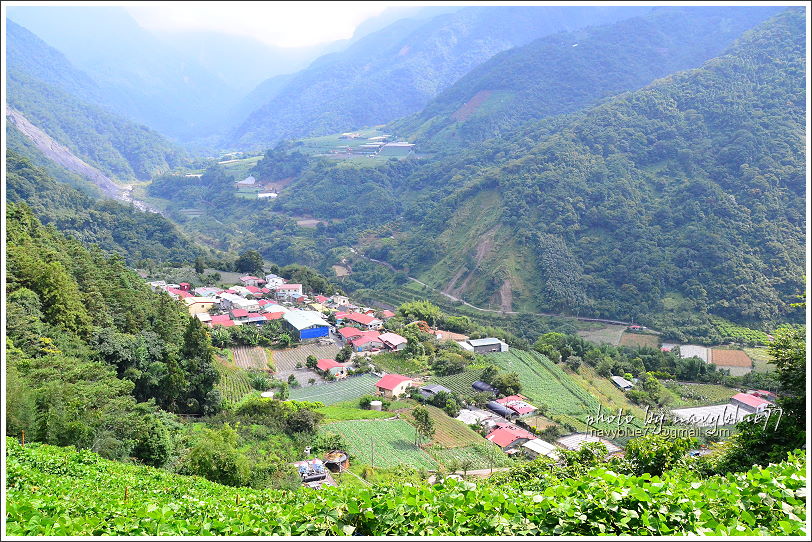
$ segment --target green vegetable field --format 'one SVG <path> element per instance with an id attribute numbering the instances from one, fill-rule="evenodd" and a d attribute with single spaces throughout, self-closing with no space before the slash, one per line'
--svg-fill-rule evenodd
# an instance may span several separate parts
<path id="1" fill-rule="evenodd" d="M 540 492 L 526 492 L 519 483 L 495 486 L 447 481 L 434 486 L 388 484 L 365 487 L 330 488 L 292 492 L 226 487 L 197 477 L 179 476 L 164 470 L 106 461 L 92 452 L 35 444 L 22 447 L 15 439 L 7 439 L 6 536 L 150 536 L 373 535 L 506 535 L 678 535 L 693 534 L 736 535 L 805 535 L 806 512 L 806 457 L 801 451 L 784 462 L 738 474 L 701 479 L 693 472 L 638 477 L 623 475 L 596 468 L 582 476 L 565 480 Z"/>
<path id="2" fill-rule="evenodd" d="M 325 405 L 331 405 L 337 403 L 359 398 L 365 395 L 374 394 L 375 390 L 374 384 L 380 379 L 372 375 L 363 374 L 365 375 L 350 377 L 344 380 L 311 386 L 290 389 L 289 398 L 294 400 L 303 401 L 316 401 L 321 402 Z"/>
<path id="3" fill-rule="evenodd" d="M 472 394 L 475 390 L 470 386 L 476 381 L 480 380 L 482 369 L 468 369 L 464 371 L 453 375 L 432 377 L 430 383 L 443 385 L 456 393 L 463 394 Z"/>
<path id="4" fill-rule="evenodd" d="M 429 455 L 414 444 L 416 428 L 404 420 L 355 420 L 330 423 L 321 427 L 319 431 L 337 433 L 343 436 L 345 441 L 348 445 L 348 451 L 351 455 L 351 460 L 365 464 L 371 464 L 374 444 L 374 465 L 382 467 L 392 467 L 400 465 L 407 465 L 416 468 L 434 469 L 438 465 Z"/>
<path id="5" fill-rule="evenodd" d="M 579 417 L 589 414 L 597 413 L 600 403 L 579 386 L 560 368 L 543 355 L 535 352 L 512 349 L 508 352 L 498 353 L 489 355 L 489 359 L 504 370 L 518 373 L 522 388 L 522 394 L 529 398 L 537 406 L 543 404 L 547 405 L 551 414 L 561 414 Z"/>

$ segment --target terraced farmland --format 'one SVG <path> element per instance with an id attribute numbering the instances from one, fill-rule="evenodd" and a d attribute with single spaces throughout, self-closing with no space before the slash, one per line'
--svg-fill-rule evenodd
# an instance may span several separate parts
<path id="1" fill-rule="evenodd" d="M 456 461 L 458 463 L 462 461 L 467 460 L 471 462 L 469 470 L 484 469 L 495 467 L 508 466 L 512 464 L 512 460 L 497 447 L 491 443 L 471 445 L 462 447 L 450 448 L 444 448 L 433 446 L 427 448 L 427 452 L 438 462 L 446 466 Z M 492 464 L 488 457 L 487 453 L 492 453 Z M 486 451 L 487 447 L 490 447 L 490 452 Z"/>
<path id="2" fill-rule="evenodd" d="M 416 428 L 404 420 L 355 420 L 337 422 L 324 425 L 320 428 L 320 432 L 330 432 L 337 433 L 343 436 L 351 456 L 351 461 L 364 464 L 372 464 L 373 444 L 374 446 L 374 466 L 379 467 L 394 467 L 400 465 L 407 465 L 415 468 L 436 469 L 438 464 L 432 457 L 414 444 Z"/>
<path id="3" fill-rule="evenodd" d="M 268 360 L 265 348 L 257 346 L 253 347 L 240 346 L 242 347 L 233 347 L 234 362 L 239 368 L 250 370 L 250 369 L 265 370 L 269 368 Z"/>
<path id="4" fill-rule="evenodd" d="M 463 422 L 449 416 L 442 410 L 436 407 L 429 405 L 424 405 L 435 425 L 435 434 L 431 442 L 446 448 L 452 448 L 470 445 L 482 444 L 486 442 L 483 437 L 475 432 Z M 413 419 L 410 411 L 409 418 Z"/>
<path id="5" fill-rule="evenodd" d="M 221 358 L 217 358 L 217 368 L 220 378 L 216 387 L 221 393 L 222 397 L 228 401 L 234 402 L 238 402 L 246 395 L 253 391 L 248 378 L 247 372 L 233 364 Z"/>
<path id="6" fill-rule="evenodd" d="M 326 405 L 330 405 L 341 402 L 360 398 L 365 395 L 369 395 L 375 392 L 374 384 L 379 380 L 377 376 L 365 374 L 363 375 L 350 377 L 342 381 L 332 382 L 311 386 L 290 389 L 289 398 L 294 400 L 307 401 L 319 401 Z"/>
<path id="7" fill-rule="evenodd" d="M 446 387 L 459 394 L 469 394 L 475 391 L 471 386 L 475 381 L 480 380 L 483 369 L 469 369 L 460 373 L 447 376 L 432 377 L 430 384 L 439 384 Z"/>
<path id="8" fill-rule="evenodd" d="M 505 370 L 518 373 L 522 388 L 522 394 L 529 398 L 535 406 L 547 405 L 549 415 L 571 417 L 584 422 L 585 415 L 597 413 L 601 404 L 568 376 L 564 371 L 549 360 L 546 356 L 533 352 L 512 349 L 508 352 L 490 354 L 489 359 Z"/>

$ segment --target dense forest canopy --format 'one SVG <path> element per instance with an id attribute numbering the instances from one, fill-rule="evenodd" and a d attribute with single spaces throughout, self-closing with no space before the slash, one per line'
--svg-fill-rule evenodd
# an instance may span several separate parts
<path id="1" fill-rule="evenodd" d="M 130 265 L 141 264 L 146 260 L 181 263 L 191 261 L 207 251 L 197 246 L 180 232 L 175 225 L 159 214 L 142 212 L 132 206 L 110 200 L 95 199 L 64 183 L 56 180 L 41 168 L 35 166 L 26 158 L 8 148 L 6 167 L 6 196 L 8 201 L 26 203 L 41 221 L 47 224 L 53 224 L 59 231 L 84 243 L 97 245 L 106 252 L 120 254 Z"/>

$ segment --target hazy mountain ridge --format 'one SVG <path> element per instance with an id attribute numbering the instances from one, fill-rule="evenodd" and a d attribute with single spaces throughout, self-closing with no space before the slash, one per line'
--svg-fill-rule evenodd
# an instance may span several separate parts
<path id="1" fill-rule="evenodd" d="M 461 77 L 469 70 L 498 52 L 550 33 L 623 18 L 648 10 L 648 8 L 599 8 L 513 7 L 497 8 L 475 7 L 433 17 L 427 21 L 404 19 L 363 38 L 344 51 L 320 58 L 300 73 L 266 104 L 255 111 L 232 133 L 229 142 L 244 146 L 269 146 L 282 139 L 331 133 L 389 121 L 420 109 L 435 95 Z"/>
<path id="2" fill-rule="evenodd" d="M 577 110 L 619 93 L 641 87 L 655 79 L 673 72 L 694 67 L 720 53 L 742 32 L 778 12 L 780 8 L 760 7 L 688 7 L 684 8 L 658 8 L 648 14 L 609 24 L 541 38 L 527 45 L 503 52 L 475 68 L 438 96 L 420 113 L 392 122 L 386 129 L 417 140 L 423 150 L 428 150 L 450 144 L 463 144 L 502 135 L 526 122 Z"/>

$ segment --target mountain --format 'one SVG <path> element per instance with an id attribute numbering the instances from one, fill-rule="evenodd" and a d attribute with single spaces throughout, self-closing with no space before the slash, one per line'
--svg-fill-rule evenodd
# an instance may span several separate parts
<path id="1" fill-rule="evenodd" d="M 99 200 L 82 192 L 66 183 L 62 177 L 56 177 L 41 168 L 37 167 L 27 158 L 11 149 L 7 149 L 6 174 L 6 197 L 9 202 L 26 203 L 41 222 L 55 226 L 62 233 L 88 245 L 96 243 L 104 252 L 118 254 L 132 265 L 143 263 L 147 259 L 163 262 L 190 262 L 203 253 L 168 220 L 159 214 L 142 212 L 130 205 L 108 200 Z"/>
<path id="2" fill-rule="evenodd" d="M 81 6 L 14 6 L 7 10 L 8 17 L 29 30 L 60 52 L 75 66 L 97 83 L 103 99 L 93 104 L 102 104 L 116 112 L 173 138 L 190 140 L 215 129 L 225 120 L 225 109 L 237 101 L 240 92 L 199 64 L 195 59 L 180 53 L 152 34 L 141 28 L 123 7 Z"/>
<path id="3" fill-rule="evenodd" d="M 499 52 L 549 34 L 618 20 L 648 11 L 648 7 L 471 7 L 425 19 L 402 19 L 377 32 L 367 35 L 343 51 L 319 58 L 289 82 L 266 103 L 255 111 L 232 132 L 226 143 L 244 147 L 266 148 L 279 140 L 332 133 L 382 123 L 421 110 L 429 100 L 477 65 Z"/>
<path id="4" fill-rule="evenodd" d="M 505 309 L 538 310 L 599 315 L 663 323 L 683 311 L 719 316 L 756 325 L 802 316 L 788 306 L 803 289 L 805 173 L 805 23 L 803 11 L 790 8 L 745 34 L 724 53 L 695 69 L 671 75 L 637 91 L 625 93 L 583 112 L 542 121 L 522 130 L 511 140 L 496 140 L 474 149 L 456 170 L 427 178 L 429 184 L 404 212 L 409 225 L 382 244 L 375 254 L 431 285 L 476 304 Z M 504 156 L 501 164 L 480 156 Z"/>
<path id="5" fill-rule="evenodd" d="M 680 70 L 696 67 L 725 50 L 741 33 L 781 10 L 774 7 L 687 7 L 683 8 L 655 8 L 651 13 L 606 25 L 557 34 L 539 39 L 527 45 L 500 53 L 471 71 L 429 103 L 423 111 L 408 118 L 392 122 L 386 129 L 416 141 L 422 150 L 430 150 L 450 144 L 463 144 L 498 136 L 528 121 L 575 111 L 622 92 L 642 87 L 655 79 Z"/>
<path id="6" fill-rule="evenodd" d="M 81 158 L 115 179 L 124 180 L 146 180 L 185 161 L 185 153 L 154 131 L 130 121 L 97 104 L 103 100 L 104 91 L 88 76 L 74 67 L 65 57 L 21 26 L 8 20 L 7 29 L 7 104 L 30 123 Z"/>

